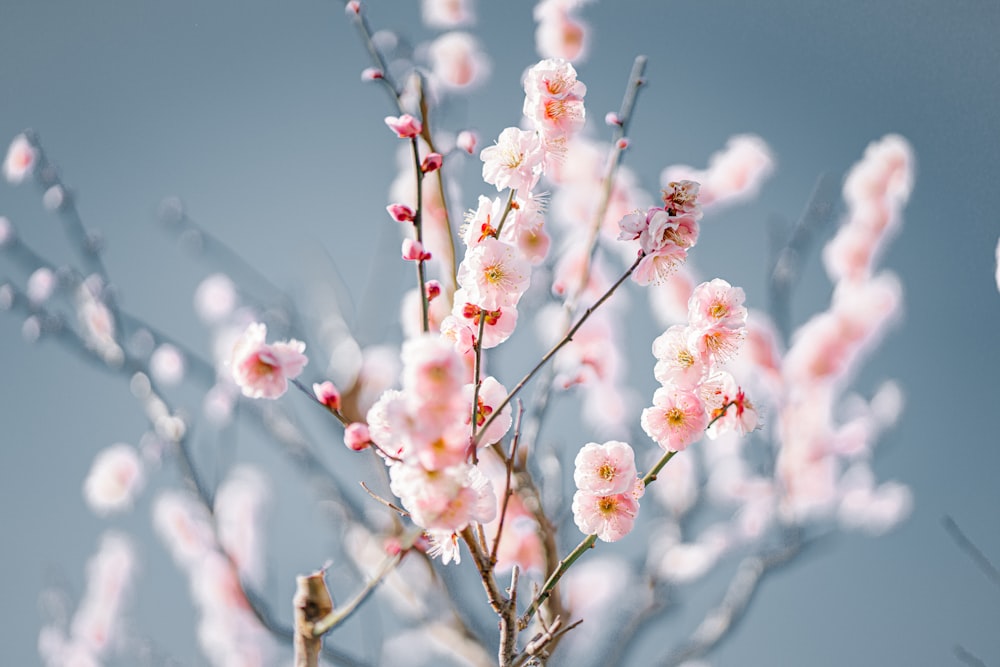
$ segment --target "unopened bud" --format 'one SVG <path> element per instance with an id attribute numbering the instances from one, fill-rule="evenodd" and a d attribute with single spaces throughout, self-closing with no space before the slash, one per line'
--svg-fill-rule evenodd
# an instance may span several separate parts
<path id="1" fill-rule="evenodd" d="M 344 437 L 345 445 L 350 449 L 354 451 L 361 451 L 369 447 L 371 442 L 368 426 L 361 422 L 354 422 L 346 427 Z"/>

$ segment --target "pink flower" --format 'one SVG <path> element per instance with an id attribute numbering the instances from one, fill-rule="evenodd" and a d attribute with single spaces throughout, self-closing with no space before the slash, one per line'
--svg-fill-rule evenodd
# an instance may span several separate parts
<path id="1" fill-rule="evenodd" d="M 606 542 L 618 541 L 632 530 L 639 507 L 639 504 L 631 492 L 609 495 L 600 495 L 578 490 L 574 495 L 572 506 L 575 523 L 584 534 L 591 535 L 596 534 L 598 538 Z"/>
<path id="2" fill-rule="evenodd" d="M 361 422 L 355 422 L 350 424 L 346 427 L 344 437 L 345 445 L 350 449 L 354 451 L 361 451 L 369 447 L 372 441 L 369 433 L 369 429 L 367 425 Z"/>
<path id="3" fill-rule="evenodd" d="M 745 333 L 745 328 L 733 329 L 723 326 L 713 326 L 706 329 L 692 329 L 691 338 L 691 345 L 703 356 L 710 357 L 713 362 L 722 363 L 732 359 L 739 352 Z"/>
<path id="4" fill-rule="evenodd" d="M 389 116 L 385 118 L 385 122 L 390 129 L 394 131 L 399 138 L 412 138 L 420 135 L 422 128 L 421 122 L 409 114 L 404 114 L 398 117 Z"/>
<path id="5" fill-rule="evenodd" d="M 434 152 L 427 154 L 421 164 L 421 169 L 422 173 L 430 173 L 441 168 L 443 161 L 442 156 L 438 153 Z"/>
<path id="6" fill-rule="evenodd" d="M 577 80 L 576 71 L 570 63 L 560 59 L 546 59 L 530 68 L 525 78 L 524 87 L 526 95 L 522 110 L 524 115 L 535 123 L 536 128 L 548 140 L 564 139 L 580 130 L 585 123 L 585 110 L 583 99 L 586 92 L 586 86 Z"/>
<path id="7" fill-rule="evenodd" d="M 116 444 L 101 451 L 95 458 L 83 486 L 84 498 L 91 509 L 99 515 L 105 515 L 129 508 L 138 492 L 143 485 L 144 477 L 142 465 L 135 448 L 125 444 Z"/>
<path id="8" fill-rule="evenodd" d="M 252 323 L 237 342 L 233 350 L 230 362 L 234 380 L 241 389 L 244 395 L 250 398 L 278 398 L 287 391 L 287 380 L 296 378 L 302 371 L 308 360 L 304 354 L 305 344 L 294 339 L 270 344 L 266 344 L 266 326 L 261 323 Z"/>
<path id="9" fill-rule="evenodd" d="M 673 215 L 698 214 L 698 198 L 700 187 L 699 183 L 691 180 L 670 181 L 662 191 L 662 199 L 664 203 L 664 208 Z"/>
<path id="10" fill-rule="evenodd" d="M 682 451 L 690 444 L 699 438 L 707 425 L 708 419 L 703 401 L 695 394 L 686 390 L 661 387 L 653 393 L 653 406 L 643 410 L 640 420 L 641 425 L 645 432 L 666 451 Z"/>
<path id="11" fill-rule="evenodd" d="M 27 177 L 31 175 L 37 160 L 37 152 L 25 134 L 19 134 L 13 140 L 8 149 L 2 168 L 4 176 L 11 184 L 19 184 Z"/>
<path id="12" fill-rule="evenodd" d="M 421 18 L 427 27 L 441 29 L 448 29 L 469 24 L 475 21 L 475 16 L 470 0 L 421 0 Z"/>
<path id="13" fill-rule="evenodd" d="M 576 455 L 574 479 L 576 487 L 591 494 L 606 496 L 633 491 L 637 476 L 633 449 L 626 443 L 612 440 L 600 445 L 592 442 L 585 445 Z"/>
<path id="14" fill-rule="evenodd" d="M 58 285 L 58 279 L 54 271 L 47 267 L 40 267 L 32 273 L 27 282 L 26 287 L 26 295 L 33 306 L 37 306 L 48 300 L 54 292 Z"/>
<path id="15" fill-rule="evenodd" d="M 427 401 L 433 400 L 440 401 L 458 395 L 465 383 L 463 362 L 450 344 L 439 336 L 432 334 L 425 334 L 409 339 L 404 343 L 401 354 L 403 365 L 403 389 L 408 395 Z"/>
<path id="16" fill-rule="evenodd" d="M 491 376 L 487 376 L 481 381 L 476 412 L 477 429 L 481 429 L 487 420 L 492 418 L 495 408 L 507 397 L 507 391 L 501 383 Z M 500 441 L 506 434 L 512 423 L 511 408 L 509 403 L 493 421 L 481 437 L 479 446 L 486 446 Z M 464 420 L 466 424 L 471 424 L 471 407 L 474 385 L 468 383 L 463 390 L 469 416 Z"/>
<path id="17" fill-rule="evenodd" d="M 691 345 L 690 328 L 682 325 L 674 325 L 654 340 L 652 347 L 653 354 L 658 360 L 654 368 L 654 376 L 663 385 L 672 385 L 679 388 L 694 390 L 708 373 L 708 360 L 700 354 L 697 348 Z"/>
<path id="18" fill-rule="evenodd" d="M 530 264 L 523 258 L 515 247 L 493 238 L 486 238 L 479 244 L 469 249 L 459 268 L 458 275 L 458 284 L 466 290 L 468 302 L 488 311 L 492 311 L 508 306 L 515 306 L 530 282 Z"/>
<path id="19" fill-rule="evenodd" d="M 425 251 L 421 242 L 408 238 L 403 240 L 401 252 L 402 259 L 409 261 L 423 261 L 430 260 L 432 256 L 431 253 Z"/>
<path id="20" fill-rule="evenodd" d="M 398 222 L 413 222 L 415 219 L 415 213 L 412 208 L 400 203 L 394 203 L 387 206 L 386 209 L 391 217 Z"/>
<path id="21" fill-rule="evenodd" d="M 495 145 L 481 150 L 480 157 L 483 162 L 483 180 L 487 183 L 495 185 L 498 191 L 509 187 L 524 192 L 530 191 L 536 185 L 541 173 L 544 154 L 541 143 L 536 133 L 525 131 L 512 127 L 508 127 L 502 131 Z"/>
<path id="22" fill-rule="evenodd" d="M 427 51 L 432 73 L 445 88 L 462 90 L 482 84 L 488 77 L 490 72 L 490 61 L 475 38 L 468 33 L 455 31 L 443 34 L 430 44 Z"/>
<path id="23" fill-rule="evenodd" d="M 541 56 L 552 58 L 563 58 L 569 61 L 579 61 L 586 57 L 589 45 L 589 26 L 571 14 L 569 9 L 574 5 L 563 0 L 544 0 L 536 6 L 535 15 L 538 24 L 535 35 L 536 49 Z"/>
<path id="24" fill-rule="evenodd" d="M 651 254 L 645 254 L 632 274 L 632 280 L 640 285 L 647 285 L 651 284 L 658 285 L 666 281 L 686 259 L 687 255 L 685 248 L 674 245 L 667 245 Z"/>
<path id="25" fill-rule="evenodd" d="M 332 411 L 336 411 L 340 409 L 341 403 L 341 398 L 340 393 L 331 381 L 325 381 L 322 383 L 314 383 L 313 388 L 314 394 L 319 402 Z"/>
<path id="26" fill-rule="evenodd" d="M 689 302 L 689 322 L 693 328 L 710 329 L 716 327 L 732 329 L 742 329 L 746 326 L 747 310 L 743 305 L 745 295 L 742 288 L 734 287 L 724 280 L 716 278 L 710 282 L 705 282 L 696 287 Z"/>
<path id="27" fill-rule="evenodd" d="M 460 132 L 456 138 L 456 147 L 466 152 L 470 155 L 474 153 L 478 140 L 476 133 L 466 130 Z"/>
<path id="28" fill-rule="evenodd" d="M 153 380 L 164 386 L 177 386 L 184 378 L 186 362 L 184 357 L 180 350 L 173 345 L 165 343 L 158 346 L 151 355 L 149 361 L 149 370 Z"/>
<path id="29" fill-rule="evenodd" d="M 236 287 L 227 275 L 220 273 L 216 273 L 205 278 L 198 286 L 194 294 L 194 306 L 197 313 L 204 323 L 216 324 L 226 319 L 234 310 L 238 302 Z"/>

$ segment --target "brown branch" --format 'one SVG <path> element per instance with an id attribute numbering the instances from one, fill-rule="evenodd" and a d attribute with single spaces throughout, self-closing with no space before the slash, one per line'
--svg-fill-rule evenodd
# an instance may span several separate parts
<path id="1" fill-rule="evenodd" d="M 315 624 L 333 611 L 333 602 L 324 579 L 325 574 L 323 570 L 307 575 L 296 577 L 296 591 L 293 600 L 295 622 L 294 645 L 295 667 L 319 667 L 319 657 L 322 646 L 322 636 L 314 633 Z"/>

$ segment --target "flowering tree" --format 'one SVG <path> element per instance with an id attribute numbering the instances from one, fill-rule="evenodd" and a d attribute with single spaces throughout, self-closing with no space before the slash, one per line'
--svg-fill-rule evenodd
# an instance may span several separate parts
<path id="1" fill-rule="evenodd" d="M 484 148 L 469 129 L 437 127 L 438 110 L 483 82 L 490 64 L 472 35 L 456 30 L 475 18 L 467 2 L 423 3 L 425 23 L 446 32 L 422 49 L 423 63 L 401 58 L 372 34 L 364 8 L 355 0 L 344 5 L 372 59 L 361 77 L 385 89 L 392 105 L 381 141 L 398 141 L 403 158 L 385 210 L 401 231 L 401 261 L 413 264 L 413 288 L 400 296 L 401 346 L 364 348 L 340 326 L 334 334 L 312 331 L 295 304 L 257 299 L 221 272 L 201 283 L 194 300 L 217 345 L 209 360 L 121 307 L 98 240 L 85 225 L 66 186 L 33 131 L 13 138 L 2 169 L 9 183 L 35 182 L 81 255 L 79 267 L 54 266 L 18 237 L 11 221 L 0 217 L 0 247 L 27 277 L 2 284 L 0 304 L 22 319 L 28 339 L 52 338 L 128 381 L 152 427 L 139 447 L 119 443 L 98 453 L 84 483 L 84 500 L 99 515 L 127 511 L 162 457 L 180 467 L 185 487 L 159 492 L 151 518 L 175 562 L 191 581 L 201 649 L 213 665 L 272 664 L 291 650 L 296 665 L 366 664 L 341 626 L 365 605 L 382 604 L 393 611 L 378 662 L 420 665 L 436 654 L 461 664 L 520 666 L 564 658 L 570 664 L 616 664 L 629 658 L 635 637 L 669 610 L 668 594 L 718 568 L 732 577 L 726 591 L 687 640 L 657 655 L 660 664 L 682 664 L 709 654 L 741 617 L 765 575 L 840 528 L 883 533 L 907 515 L 912 500 L 904 485 L 876 481 L 869 465 L 873 444 L 901 413 L 901 390 L 889 382 L 867 400 L 847 392 L 855 372 L 879 342 L 901 306 L 902 286 L 877 264 L 881 250 L 898 228 L 912 184 L 913 155 L 904 139 L 890 135 L 872 144 L 844 180 L 845 214 L 822 258 L 835 289 L 830 305 L 794 329 L 786 308 L 804 247 L 830 212 L 820 193 L 776 252 L 771 275 L 771 314 L 748 309 L 744 290 L 719 277 L 703 282 L 685 265 L 712 210 L 752 197 L 774 167 L 770 149 L 758 136 L 738 135 L 702 170 L 678 164 L 663 169 L 660 197 L 653 199 L 623 162 L 631 141 L 628 132 L 645 78 L 646 59 L 636 58 L 619 109 L 588 125 L 582 67 L 590 33 L 574 0 L 542 0 L 535 7 L 539 61 L 524 73 L 522 116 Z M 321 570 L 299 577 L 292 612 L 267 604 L 260 523 L 267 477 L 259 469 L 233 464 L 218 484 L 210 483 L 192 447 L 193 413 L 225 430 L 238 412 L 316 482 L 318 496 L 335 509 L 339 553 L 356 571 L 357 586 L 335 605 Z M 137 557 L 126 535 L 108 532 L 88 567 L 89 587 L 70 619 L 45 625 L 38 646 L 47 665 L 99 664 L 129 649 L 119 640 Z M 569 444 L 543 435 L 551 403 L 563 393 L 578 402 L 583 439 Z M 660 386 L 639 399 L 626 383 L 624 345 L 652 345 L 646 371 Z M 328 465 L 316 444 L 332 437 L 376 464 L 360 476 Z M 196 233 L 221 256 L 228 252 L 171 199 L 160 215 L 179 234 Z M 649 305 L 661 329 L 646 336 L 633 330 L 624 297 L 628 289 Z M 295 419 L 287 404 L 304 401 L 329 418 L 325 435 L 312 434 Z M 465 165 L 480 169 L 487 194 L 466 202 L 452 185 Z M 184 380 L 203 387 L 202 409 L 185 412 L 164 389 Z M 534 334 L 547 349 L 538 359 L 508 340 Z M 458 567 L 481 582 L 475 592 L 451 571 Z M 631 558 L 603 544 L 631 540 Z M 335 362 L 322 367 L 313 351 Z"/>

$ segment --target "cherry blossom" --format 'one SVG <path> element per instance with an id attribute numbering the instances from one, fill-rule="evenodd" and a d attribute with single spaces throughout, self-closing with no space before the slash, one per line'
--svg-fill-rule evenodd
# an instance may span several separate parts
<path id="1" fill-rule="evenodd" d="M 4 176 L 11 184 L 20 184 L 26 177 L 30 176 L 38 160 L 37 151 L 25 134 L 19 134 L 13 140 L 8 149 L 2 168 Z"/>
<path id="2" fill-rule="evenodd" d="M 484 181 L 495 186 L 498 191 L 508 188 L 520 190 L 526 192 L 532 189 L 540 177 L 544 155 L 541 142 L 535 133 L 512 127 L 508 127 L 502 131 L 495 145 L 483 149 L 480 153 L 480 158 L 484 162 L 482 176 Z"/>
<path id="3" fill-rule="evenodd" d="M 575 523 L 582 532 L 589 535 L 597 535 L 598 539 L 607 542 L 618 541 L 632 530 L 640 506 L 631 492 L 608 495 L 600 495 L 578 490 L 573 496 L 572 509 Z"/>
<path id="4" fill-rule="evenodd" d="M 574 482 L 578 488 L 589 493 L 603 496 L 629 492 L 634 488 L 636 480 L 636 469 L 633 450 L 627 443 L 612 440 L 600 445 L 592 442 L 585 445 L 578 453 L 575 460 Z"/>
<path id="5" fill-rule="evenodd" d="M 266 343 L 266 326 L 261 323 L 251 323 L 233 348 L 230 363 L 233 379 L 241 389 L 244 395 L 250 398 L 278 398 L 287 391 L 288 380 L 296 378 L 302 371 L 308 360 L 304 354 L 305 344 L 294 339 L 270 344 Z"/>
<path id="6" fill-rule="evenodd" d="M 695 393 L 681 389 L 662 387 L 653 392 L 653 406 L 644 409 L 641 415 L 640 423 L 646 433 L 664 449 L 668 451 L 682 451 L 690 444 L 698 439 L 707 425 L 708 420 L 703 402 Z"/>

